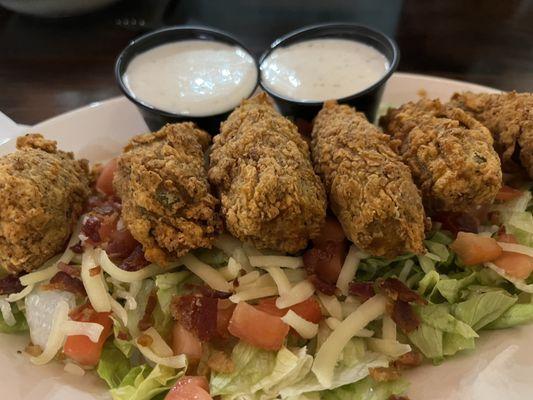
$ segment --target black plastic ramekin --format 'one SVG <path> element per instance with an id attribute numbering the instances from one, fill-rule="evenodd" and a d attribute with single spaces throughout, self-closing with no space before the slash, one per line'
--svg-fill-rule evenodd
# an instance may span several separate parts
<path id="1" fill-rule="evenodd" d="M 343 98 L 335 99 L 340 103 L 345 103 L 355 107 L 359 111 L 363 112 L 371 122 L 375 119 L 378 108 L 386 82 L 395 70 L 399 61 L 399 50 L 395 42 L 389 37 L 381 32 L 363 25 L 347 23 L 330 23 L 310 26 L 299 29 L 281 37 L 272 43 L 269 49 L 260 57 L 260 65 L 275 50 L 281 47 L 285 47 L 295 43 L 313 39 L 334 38 L 348 39 L 360 42 L 373 47 L 382 53 L 389 60 L 389 68 L 382 78 L 366 89 Z M 310 122 L 322 107 L 323 102 L 317 102 L 299 101 L 282 95 L 270 89 L 261 79 L 261 87 L 274 99 L 282 114 L 298 119 L 303 119 Z"/>
<path id="2" fill-rule="evenodd" d="M 185 40 L 204 40 L 221 42 L 241 47 L 253 58 L 257 69 L 257 83 L 248 96 L 252 95 L 256 90 L 259 83 L 259 68 L 253 53 L 246 48 L 241 42 L 229 34 L 222 31 L 206 27 L 192 26 L 177 26 L 159 29 L 144 35 L 130 42 L 117 58 L 115 66 L 115 74 L 119 87 L 127 98 L 137 106 L 149 128 L 156 131 L 165 124 L 186 121 L 193 121 L 200 127 L 213 135 L 218 133 L 220 122 L 226 119 L 232 110 L 218 114 L 206 116 L 197 116 L 167 112 L 151 105 L 134 96 L 123 81 L 123 76 L 131 60 L 137 55 L 157 46 L 173 42 Z"/>

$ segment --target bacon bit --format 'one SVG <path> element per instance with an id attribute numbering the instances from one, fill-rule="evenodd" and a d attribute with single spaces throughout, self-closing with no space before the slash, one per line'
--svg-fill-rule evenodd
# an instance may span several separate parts
<path id="1" fill-rule="evenodd" d="M 394 302 L 392 308 L 391 317 L 400 329 L 405 333 L 410 333 L 417 329 L 420 324 L 420 320 L 419 316 L 415 313 L 411 305 L 404 301 L 399 300 Z"/>
<path id="2" fill-rule="evenodd" d="M 81 233 L 85 235 L 93 244 L 101 243 L 101 238 L 99 232 L 100 227 L 101 223 L 100 219 L 95 216 L 91 215 L 86 218 L 81 229 Z"/>
<path id="3" fill-rule="evenodd" d="M 142 346 L 147 347 L 151 346 L 153 342 L 153 338 L 149 335 L 145 334 L 141 334 L 137 339 L 137 343 Z"/>
<path id="4" fill-rule="evenodd" d="M 375 295 L 374 284 L 371 282 L 350 282 L 349 285 L 348 291 L 350 295 L 354 295 L 362 299 L 364 302 Z"/>
<path id="5" fill-rule="evenodd" d="M 390 396 L 389 396 L 388 400 L 411 400 L 406 396 L 400 396 L 396 395 L 392 395 Z"/>
<path id="6" fill-rule="evenodd" d="M 500 189 L 500 191 L 496 194 L 495 199 L 495 200 L 503 202 L 509 201 L 517 198 L 523 195 L 524 191 L 516 189 L 506 185 L 503 185 Z"/>
<path id="7" fill-rule="evenodd" d="M 73 277 L 80 277 L 81 275 L 81 271 L 79 266 L 76 266 L 60 262 L 57 266 L 59 270 L 64 272 Z"/>
<path id="8" fill-rule="evenodd" d="M 117 337 L 118 339 L 123 340 L 130 340 L 130 336 L 128 332 L 126 331 L 122 331 L 122 330 L 118 332 Z"/>
<path id="9" fill-rule="evenodd" d="M 332 284 L 325 282 L 318 277 L 317 275 L 309 275 L 308 279 L 314 286 L 316 290 L 326 295 L 330 296 L 335 294 L 336 292 L 336 286 Z"/>
<path id="10" fill-rule="evenodd" d="M 392 367 L 378 367 L 376 368 L 369 368 L 369 374 L 372 379 L 377 382 L 383 382 L 396 380 L 400 378 L 400 372 L 396 368 Z"/>
<path id="11" fill-rule="evenodd" d="M 424 306 L 428 302 L 416 292 L 409 288 L 402 282 L 395 278 L 388 278 L 384 280 L 378 280 L 377 284 L 380 289 L 383 290 L 388 297 L 395 301 L 398 300 L 409 303 L 416 303 Z"/>
<path id="12" fill-rule="evenodd" d="M 124 259 L 126 258 L 135 251 L 136 247 L 140 245 L 133 237 L 128 229 L 122 229 L 120 230 L 115 230 L 110 236 L 109 241 L 106 248 L 106 251 L 110 258 L 115 259 Z"/>
<path id="13" fill-rule="evenodd" d="M 202 285 L 198 285 L 197 288 L 200 294 L 201 293 L 203 296 L 207 297 L 219 299 L 227 299 L 233 294 L 231 293 L 215 290 L 207 286 Z"/>
<path id="14" fill-rule="evenodd" d="M 155 291 L 152 291 L 147 299 L 147 303 L 144 314 L 142 318 L 138 323 L 138 328 L 140 331 L 144 331 L 148 329 L 153 326 L 154 321 L 153 320 L 153 313 L 157 304 L 157 299 Z"/>
<path id="15" fill-rule="evenodd" d="M 84 251 L 83 245 L 82 244 L 80 240 L 79 242 L 69 248 L 75 253 L 78 254 L 82 254 Z"/>
<path id="16" fill-rule="evenodd" d="M 134 250 L 118 267 L 124 270 L 132 272 L 140 270 L 150 264 L 145 258 L 143 250 L 141 245 L 139 244 Z"/>
<path id="17" fill-rule="evenodd" d="M 9 275 L 1 279 L 0 280 L 0 295 L 8 295 L 13 293 L 17 293 L 23 290 L 24 288 L 22 284 L 21 284 L 18 276 Z"/>
<path id="18" fill-rule="evenodd" d="M 72 276 L 65 272 L 60 271 L 53 276 L 48 284 L 42 286 L 43 290 L 56 290 L 67 291 L 72 293 L 81 297 L 86 297 L 86 291 L 81 280 Z"/>
<path id="19" fill-rule="evenodd" d="M 433 219 L 434 220 L 442 223 L 442 229 L 449 231 L 455 235 L 460 231 L 467 232 L 478 233 L 479 229 L 480 222 L 478 218 L 471 214 L 465 213 L 450 212 L 448 213 L 440 213 L 434 216 Z"/>
<path id="20" fill-rule="evenodd" d="M 26 347 L 25 350 L 25 352 L 31 356 L 36 357 L 40 356 L 42 354 L 43 350 L 39 345 L 35 345 L 30 342 Z"/>
<path id="21" fill-rule="evenodd" d="M 415 350 L 411 350 L 411 351 L 402 355 L 397 359 L 392 362 L 392 366 L 393 366 L 399 369 L 406 369 L 415 367 L 420 366 L 423 360 L 423 357 L 421 353 Z"/>
<path id="22" fill-rule="evenodd" d="M 91 268 L 89 271 L 89 275 L 92 277 L 100 274 L 101 272 L 102 271 L 100 266 L 98 266 Z"/>
<path id="23" fill-rule="evenodd" d="M 209 297 L 194 295 L 185 295 L 183 296 L 174 296 L 170 306 L 171 313 L 175 320 L 179 322 L 184 328 L 193 332 L 197 335 L 200 340 L 207 341 L 214 337 L 217 332 L 217 311 L 218 299 Z"/>
<path id="24" fill-rule="evenodd" d="M 69 317 L 73 320 L 83 322 L 92 322 L 93 319 L 96 312 L 89 303 L 85 303 L 75 308 L 71 311 L 69 313 Z"/>
<path id="25" fill-rule="evenodd" d="M 347 247 L 345 242 L 337 242 L 329 241 L 325 243 L 321 243 L 320 246 L 315 245 L 315 247 L 308 250 L 303 254 L 303 260 L 306 271 L 310 275 L 316 275 L 323 281 L 334 285 L 336 282 L 340 273 L 346 254 Z"/>
<path id="26" fill-rule="evenodd" d="M 224 351 L 214 350 L 209 357 L 207 362 L 207 366 L 213 371 L 220 373 L 228 374 L 234 372 L 235 366 L 230 356 L 228 356 Z"/>

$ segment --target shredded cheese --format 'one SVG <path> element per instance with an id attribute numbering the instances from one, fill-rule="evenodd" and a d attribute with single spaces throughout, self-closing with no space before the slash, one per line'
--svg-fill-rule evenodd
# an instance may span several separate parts
<path id="1" fill-rule="evenodd" d="M 57 265 L 62 256 L 56 256 L 46 262 L 43 267 L 38 270 L 25 275 L 21 276 L 19 280 L 23 286 L 27 286 L 34 285 L 37 283 L 51 279 L 59 270 L 57 267 Z M 72 251 L 67 249 L 65 253 L 69 251 L 74 254 Z"/>
<path id="2" fill-rule="evenodd" d="M 298 268 L 303 267 L 303 258 L 301 257 L 280 256 L 268 255 L 263 255 L 261 256 L 250 256 L 249 258 L 250 264 L 254 267 L 264 268 L 273 267 L 278 267 L 294 269 Z"/>
<path id="3" fill-rule="evenodd" d="M 382 322 L 382 333 L 383 339 L 391 340 L 395 341 L 397 336 L 397 331 L 396 324 L 389 315 L 384 315 Z"/>
<path id="4" fill-rule="evenodd" d="M 320 303 L 324 308 L 329 315 L 334 318 L 338 320 L 342 320 L 343 318 L 342 306 L 336 296 L 328 296 L 322 293 L 318 293 L 318 298 Z"/>
<path id="5" fill-rule="evenodd" d="M 96 343 L 99 341 L 101 334 L 103 330 L 103 326 L 97 323 L 76 321 L 65 321 L 62 326 L 63 331 L 66 336 L 70 336 L 81 335 L 87 336 L 92 342 Z"/>
<path id="6" fill-rule="evenodd" d="M 10 303 L 4 298 L 2 298 L 4 297 L 0 298 L 0 311 L 4 322 L 9 326 L 13 326 L 16 324 L 16 320 L 13 314 Z"/>
<path id="7" fill-rule="evenodd" d="M 362 257 L 362 255 L 355 246 L 351 245 L 340 272 L 336 285 L 340 290 L 343 295 L 348 295 L 348 290 L 349 284 L 355 277 L 358 266 Z"/>
<path id="8" fill-rule="evenodd" d="M 395 340 L 373 338 L 366 339 L 369 349 L 376 352 L 386 355 L 393 358 L 396 358 L 411 351 L 410 345 L 400 343 Z"/>
<path id="9" fill-rule="evenodd" d="M 502 269 L 495 264 L 491 262 L 487 262 L 483 264 L 494 271 L 499 275 L 512 283 L 515 287 L 524 292 L 529 293 L 533 293 L 533 284 L 526 284 L 525 280 L 516 278 L 509 275 Z"/>
<path id="10" fill-rule="evenodd" d="M 240 272 L 242 268 L 240 264 L 232 257 L 229 258 L 229 259 L 226 267 L 223 267 L 218 270 L 223 276 L 227 281 L 231 281 L 238 277 L 239 273 Z"/>
<path id="11" fill-rule="evenodd" d="M 64 367 L 64 371 L 69 374 L 81 377 L 85 375 L 85 371 L 83 368 L 76 364 L 71 362 L 67 362 Z"/>
<path id="12" fill-rule="evenodd" d="M 223 292 L 230 292 L 231 290 L 230 284 L 226 281 L 223 275 L 218 271 L 212 267 L 196 258 L 195 256 L 189 253 L 185 255 L 180 258 L 181 262 L 192 272 L 205 282 L 209 286 L 213 289 Z"/>
<path id="13" fill-rule="evenodd" d="M 265 287 L 251 288 L 237 293 L 229 297 L 229 300 L 234 303 L 238 303 L 242 301 L 247 301 L 277 295 L 278 291 L 277 287 L 272 286 L 270 287 Z"/>
<path id="14" fill-rule="evenodd" d="M 401 270 L 398 278 L 399 280 L 405 283 L 414 265 L 414 261 L 411 259 L 409 259 L 405 261 L 404 265 Z"/>
<path id="15" fill-rule="evenodd" d="M 366 301 L 344 320 L 332 332 L 317 352 L 312 366 L 312 370 L 320 383 L 326 388 L 330 387 L 332 383 L 334 369 L 338 359 L 346 345 L 357 332 L 364 328 L 372 321 L 384 314 L 387 302 L 387 298 L 380 294 L 378 294 Z"/>
<path id="16" fill-rule="evenodd" d="M 236 292 L 245 291 L 253 288 L 266 287 L 276 286 L 276 285 L 270 274 L 266 273 L 261 275 L 257 278 L 257 279 L 250 283 L 245 285 L 240 285 L 234 289 Z"/>
<path id="17" fill-rule="evenodd" d="M 333 317 L 328 317 L 330 318 L 325 319 L 325 321 L 328 327 L 332 330 L 333 330 L 338 327 L 339 324 L 340 326 L 341 320 L 338 319 Z"/>
<path id="18" fill-rule="evenodd" d="M 121 321 L 124 326 L 127 326 L 128 322 L 128 314 L 125 308 L 110 295 L 108 294 L 111 310 L 115 315 Z"/>
<path id="19" fill-rule="evenodd" d="M 137 343 L 137 347 L 146 360 L 153 362 L 153 363 L 158 364 L 172 368 L 179 369 L 187 367 L 187 359 L 185 355 L 181 354 L 176 356 L 162 357 L 159 356 L 153 351 L 148 347 L 140 345 L 135 341 Z"/>
<path id="20" fill-rule="evenodd" d="M 23 299 L 24 298 L 33 291 L 34 287 L 33 283 L 30 285 L 26 286 L 22 291 L 17 293 L 13 293 L 7 296 L 6 301 L 10 303 L 16 302 Z"/>
<path id="21" fill-rule="evenodd" d="M 94 257 L 94 250 L 90 249 L 86 249 L 82 256 L 81 273 L 82 281 L 87 293 L 90 302 L 95 311 L 100 312 L 107 312 L 112 311 L 107 288 L 101 269 L 97 274 L 91 274 L 91 270 L 97 266 Z"/>
<path id="22" fill-rule="evenodd" d="M 239 287 L 242 286 L 248 285 L 252 283 L 257 280 L 260 276 L 261 275 L 259 271 L 252 271 L 238 278 Z"/>
<path id="23" fill-rule="evenodd" d="M 236 249 L 241 247 L 241 243 L 235 238 L 228 234 L 223 234 L 216 238 L 213 244 L 215 247 L 223 251 L 227 256 L 232 256 Z"/>
<path id="24" fill-rule="evenodd" d="M 60 300 L 55 309 L 51 330 L 47 341 L 42 353 L 39 356 L 30 358 L 31 362 L 37 365 L 44 365 L 53 359 L 62 346 L 66 335 L 63 327 L 64 323 L 68 321 L 69 305 L 65 300 Z"/>
<path id="25" fill-rule="evenodd" d="M 336 329 L 341 323 L 342 321 L 332 317 L 325 319 L 325 321 L 328 327 L 332 330 Z M 363 329 L 360 330 L 353 336 L 358 337 L 371 337 L 374 335 L 374 331 L 363 328 Z"/>
<path id="26" fill-rule="evenodd" d="M 276 299 L 276 306 L 281 309 L 290 307 L 291 306 L 302 302 L 306 300 L 314 294 L 315 289 L 313 284 L 307 280 L 304 280 L 293 286 L 291 290 Z"/>
<path id="27" fill-rule="evenodd" d="M 518 253 L 527 255 L 531 257 L 533 257 L 533 248 L 526 246 L 518 244 L 510 243 L 498 242 L 498 244 L 502 249 L 504 251 Z"/>
<path id="28" fill-rule="evenodd" d="M 242 247 L 237 247 L 232 254 L 233 258 L 237 261 L 246 272 L 250 272 L 254 270 L 250 263 L 247 255 L 243 249 Z"/>
<path id="29" fill-rule="evenodd" d="M 152 343 L 149 347 L 157 356 L 162 357 L 170 357 L 174 355 L 172 350 L 158 332 L 152 327 L 149 328 L 142 333 L 149 336 L 152 338 Z"/>
<path id="30" fill-rule="evenodd" d="M 297 314 L 294 311 L 290 310 L 281 318 L 283 322 L 292 327 L 302 338 L 306 339 L 310 339 L 316 336 L 318 332 L 318 324 L 313 323 L 308 321 Z"/>
<path id="31" fill-rule="evenodd" d="M 344 318 L 351 314 L 361 305 L 361 301 L 356 298 L 357 297 L 351 296 L 347 296 L 345 300 L 341 304 L 343 318 Z"/>
<path id="32" fill-rule="evenodd" d="M 278 288 L 278 292 L 281 296 L 287 293 L 291 290 L 291 285 L 288 278 L 280 267 L 269 267 L 265 268 L 272 278 Z"/>
<path id="33" fill-rule="evenodd" d="M 112 262 L 104 250 L 99 249 L 95 249 L 95 260 L 107 274 L 120 282 L 129 283 L 143 280 L 147 278 L 158 274 L 164 271 L 167 271 L 180 265 L 178 262 L 171 263 L 168 267 L 163 270 L 159 265 L 151 264 L 137 271 L 126 271 L 121 269 Z M 82 266 L 83 264 L 83 257 L 82 259 Z"/>

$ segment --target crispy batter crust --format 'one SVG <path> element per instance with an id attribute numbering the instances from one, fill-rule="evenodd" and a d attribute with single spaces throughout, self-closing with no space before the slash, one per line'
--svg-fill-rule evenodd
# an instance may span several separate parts
<path id="1" fill-rule="evenodd" d="M 314 120 L 311 147 L 317 173 L 322 177 L 329 195 L 330 205 L 342 225 L 345 232 L 349 239 L 362 249 L 376 256 L 392 257 L 408 252 L 423 252 L 424 226 L 424 212 L 420 195 L 413 181 L 408 167 L 402 163 L 399 156 L 391 149 L 389 137 L 381 133 L 379 129 L 367 121 L 363 114 L 346 105 L 338 105 L 334 102 L 327 102 Z"/>
<path id="2" fill-rule="evenodd" d="M 242 103 L 222 125 L 220 134 L 214 138 L 209 177 L 220 193 L 222 208 L 228 231 L 242 241 L 251 243 L 258 248 L 266 248 L 287 252 L 295 252 L 304 248 L 309 240 L 317 235 L 325 219 L 326 209 L 326 200 L 324 190 L 319 178 L 314 172 L 311 164 L 308 146 L 299 134 L 295 125 L 275 111 L 266 95 L 262 94 Z"/>
<path id="3" fill-rule="evenodd" d="M 490 130 L 495 142 L 495 147 L 501 158 L 503 168 L 507 171 L 512 172 L 517 170 L 518 157 L 520 162 L 527 171 L 530 177 L 533 178 L 533 94 L 512 92 L 500 94 L 477 94 L 469 92 L 457 93 L 452 97 L 450 104 L 466 111 Z"/>
<path id="4" fill-rule="evenodd" d="M 114 186 L 123 203 L 122 217 L 135 239 L 143 245 L 146 259 L 164 265 L 173 257 L 178 257 L 193 249 L 204 247 L 211 247 L 214 238 L 221 228 L 221 222 L 217 212 L 218 201 L 211 193 L 207 177 L 204 154 L 210 142 L 210 136 L 192 123 L 167 124 L 157 132 L 140 135 L 132 138 L 119 159 L 117 172 L 114 181 Z"/>
<path id="5" fill-rule="evenodd" d="M 0 266 L 11 273 L 28 272 L 39 267 L 48 259 L 62 250 L 82 212 L 84 204 L 90 192 L 88 165 L 87 160 L 75 160 L 73 154 L 57 150 L 56 142 L 44 139 L 41 134 L 30 134 L 17 138 L 17 151 L 0 158 Z"/>
<path id="6" fill-rule="evenodd" d="M 443 106 L 438 100 L 428 100 L 424 99 L 415 103 L 409 102 L 396 109 L 389 109 L 388 114 L 380 120 L 385 131 L 395 139 L 400 154 L 411 169 L 414 179 L 422 192 L 425 205 L 431 210 L 461 212 L 470 210 L 479 205 L 491 203 L 501 187 L 502 175 L 499 158 L 493 148 L 493 142 L 490 132 L 480 123 L 459 108 Z"/>

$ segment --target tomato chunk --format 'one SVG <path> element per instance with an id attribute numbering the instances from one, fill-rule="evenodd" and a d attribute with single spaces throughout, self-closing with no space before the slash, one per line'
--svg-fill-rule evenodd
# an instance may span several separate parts
<path id="1" fill-rule="evenodd" d="M 304 301 L 287 308 L 279 309 L 276 305 L 276 297 L 272 297 L 260 300 L 256 308 L 269 314 L 281 317 L 285 315 L 290 310 L 291 310 L 303 318 L 310 322 L 317 323 L 321 321 L 322 317 L 322 313 L 318 302 L 313 296 Z"/>
<path id="2" fill-rule="evenodd" d="M 209 385 L 206 378 L 202 376 L 182 376 L 170 390 L 164 400 L 211 400 L 212 398 L 209 393 Z"/>
<path id="3" fill-rule="evenodd" d="M 459 232 L 455 241 L 450 246 L 451 249 L 456 252 L 463 263 L 468 266 L 474 265 L 493 260 L 499 257 L 502 253 L 502 249 L 494 238 L 480 236 L 472 233 L 464 232 Z"/>
<path id="4" fill-rule="evenodd" d="M 113 181 L 114 175 L 116 171 L 118 164 L 117 159 L 115 158 L 106 163 L 103 167 L 101 172 L 97 179 L 96 184 L 96 189 L 102 193 L 106 195 L 110 196 L 114 194 Z"/>
<path id="5" fill-rule="evenodd" d="M 519 253 L 510 252 L 504 251 L 500 256 L 492 262 L 502 269 L 509 275 L 521 279 L 527 279 L 533 270 L 533 259 L 527 255 Z"/>
<path id="6" fill-rule="evenodd" d="M 197 363 L 200 359 L 202 355 L 202 345 L 200 341 L 197 336 L 183 327 L 180 323 L 176 322 L 174 325 L 172 333 L 172 349 L 175 355 L 184 354 L 187 356 L 189 363 L 193 364 Z"/>
<path id="7" fill-rule="evenodd" d="M 87 336 L 81 335 L 76 335 L 68 336 L 65 342 L 63 350 L 66 356 L 82 365 L 91 366 L 95 366 L 99 361 L 104 343 L 111 333 L 113 323 L 108 312 L 103 312 L 99 313 L 94 310 L 91 305 L 87 304 L 72 312 L 70 316 L 72 320 L 77 321 L 98 323 L 104 327 L 104 328 L 97 343 L 92 342 Z"/>
<path id="8" fill-rule="evenodd" d="M 495 198 L 496 200 L 503 201 L 503 202 L 512 200 L 517 198 L 521 196 L 524 192 L 506 185 L 503 185 L 500 190 L 497 194 Z"/>
<path id="9" fill-rule="evenodd" d="M 275 316 L 260 310 L 255 307 L 244 302 L 237 303 L 237 305 L 230 320 L 228 328 L 229 332 L 234 336 L 254 346 L 268 350 L 279 350 L 282 346 L 285 338 L 289 331 L 289 326 L 283 322 L 279 316 Z"/>

